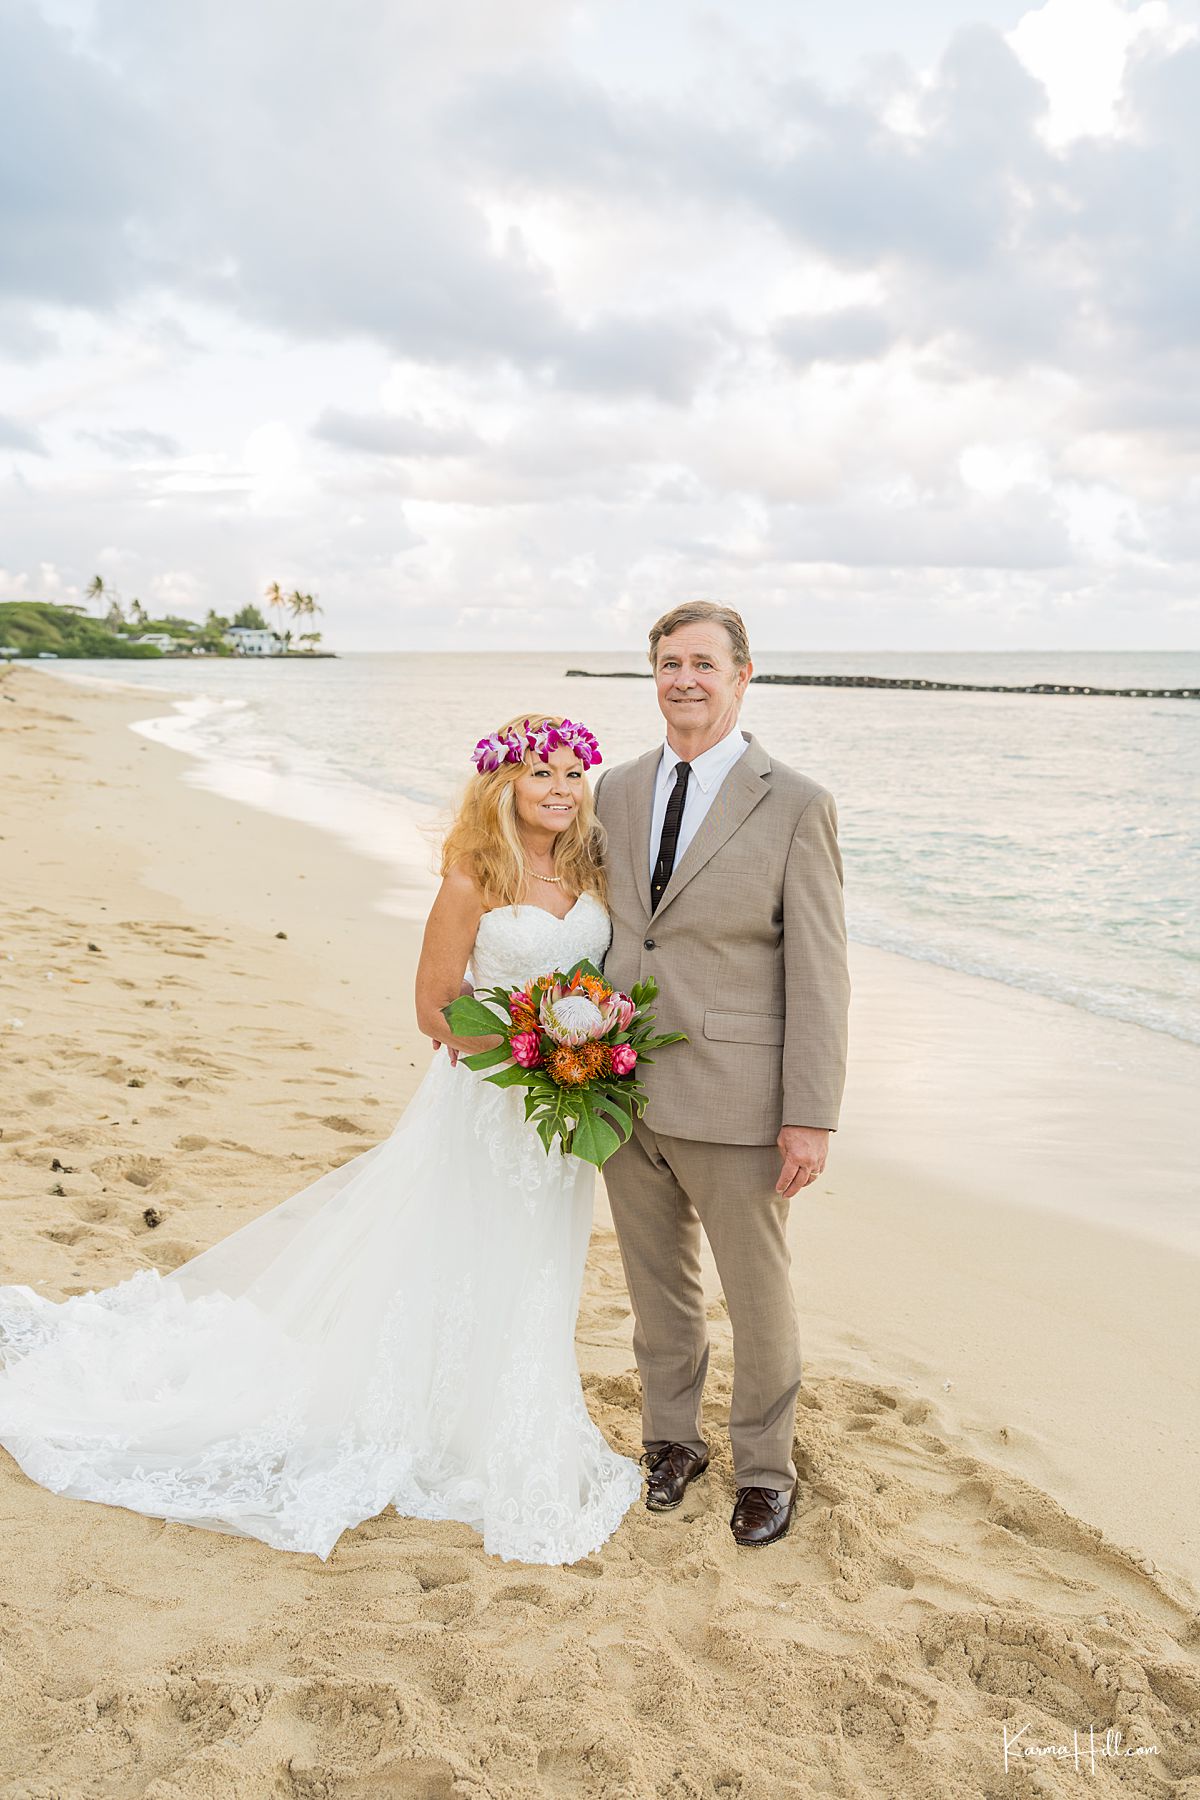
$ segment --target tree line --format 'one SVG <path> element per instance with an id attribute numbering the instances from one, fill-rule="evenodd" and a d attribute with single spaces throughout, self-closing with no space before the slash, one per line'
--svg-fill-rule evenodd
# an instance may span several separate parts
<path id="1" fill-rule="evenodd" d="M 119 592 L 99 574 L 95 574 L 84 590 L 90 601 L 105 606 L 104 624 L 114 633 L 158 628 L 177 636 L 179 626 L 186 626 L 194 644 L 220 652 L 224 645 L 224 634 L 234 627 L 274 630 L 287 652 L 296 643 L 314 650 L 320 643 L 323 635 L 317 629 L 295 634 L 290 625 L 285 627 L 273 621 L 270 627 L 258 605 L 247 604 L 229 618 L 210 608 L 201 629 L 189 621 L 170 615 L 160 620 L 153 619 L 136 596 L 129 602 L 127 611 Z M 264 600 L 274 611 L 276 621 L 286 613 L 294 624 L 324 612 L 315 595 L 296 589 L 287 594 L 277 580 L 265 589 Z"/>

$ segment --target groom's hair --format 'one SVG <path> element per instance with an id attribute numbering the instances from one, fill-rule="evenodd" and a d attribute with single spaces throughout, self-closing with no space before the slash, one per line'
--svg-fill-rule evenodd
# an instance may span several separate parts
<path id="1" fill-rule="evenodd" d="M 659 618 L 649 632 L 649 659 L 653 668 L 657 668 L 657 653 L 660 641 L 685 625 L 696 623 L 715 623 L 723 626 L 729 638 L 734 662 L 737 667 L 745 667 L 750 661 L 750 651 L 746 627 L 739 613 L 729 607 L 706 601 L 699 600 L 680 604 Z"/>

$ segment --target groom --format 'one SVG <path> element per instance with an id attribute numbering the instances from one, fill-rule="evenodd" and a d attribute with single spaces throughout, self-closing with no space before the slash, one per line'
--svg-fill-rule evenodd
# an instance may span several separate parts
<path id="1" fill-rule="evenodd" d="M 849 983 L 835 802 L 819 783 L 773 759 L 737 722 L 752 669 L 744 621 L 730 608 L 699 601 L 674 608 L 650 630 L 650 654 L 666 743 L 600 777 L 595 798 L 607 835 L 612 940 L 605 975 L 624 991 L 650 976 L 658 983 L 660 1026 L 685 1031 L 690 1040 L 640 1072 L 649 1096 L 646 1113 L 604 1172 L 635 1321 L 634 1348 L 642 1383 L 648 1509 L 670 1511 L 710 1460 L 701 1431 L 701 1403 L 709 1352 L 700 1265 L 701 1225 L 712 1249 L 732 1324 L 735 1364 L 730 1427 L 737 1495 L 730 1526 L 738 1544 L 758 1547 L 782 1538 L 791 1521 L 797 1481 L 792 1446 L 801 1361 L 786 1234 L 790 1197 L 821 1175 L 843 1092 Z"/>

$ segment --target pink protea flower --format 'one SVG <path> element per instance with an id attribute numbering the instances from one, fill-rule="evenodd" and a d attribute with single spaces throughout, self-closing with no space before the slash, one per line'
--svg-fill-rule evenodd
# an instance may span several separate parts
<path id="1" fill-rule="evenodd" d="M 510 1041 L 510 1049 L 515 1060 L 522 1068 L 531 1069 L 538 1066 L 542 1060 L 538 1033 L 534 1030 L 514 1035 Z"/>
<path id="2" fill-rule="evenodd" d="M 635 1010 L 634 1004 L 629 996 L 619 992 L 614 992 L 602 1007 L 606 1023 L 606 1030 L 615 1020 L 621 1032 L 627 1030 L 633 1018 Z"/>
<path id="3" fill-rule="evenodd" d="M 608 1021 L 596 1003 L 582 993 L 570 993 L 557 997 L 547 993 L 540 1003 L 540 1018 L 543 1029 L 560 1045 L 574 1046 L 600 1037 L 607 1028 Z"/>
<path id="4" fill-rule="evenodd" d="M 611 1051 L 611 1064 L 614 1075 L 619 1076 L 625 1076 L 632 1073 L 638 1060 L 637 1052 L 631 1045 L 615 1045 Z"/>

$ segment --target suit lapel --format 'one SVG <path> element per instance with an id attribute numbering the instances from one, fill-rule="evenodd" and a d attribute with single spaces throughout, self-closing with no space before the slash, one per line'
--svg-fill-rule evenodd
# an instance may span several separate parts
<path id="1" fill-rule="evenodd" d="M 750 733 L 744 733 L 749 746 L 725 777 L 686 852 L 676 865 L 654 916 L 658 919 L 677 896 L 744 822 L 769 791 L 770 758 Z M 649 910 L 649 886 L 647 856 L 643 854 L 643 872 L 647 872 L 645 899 Z M 652 782 L 647 789 L 648 797 L 654 791 Z M 649 817 L 647 813 L 646 834 L 649 830 Z"/>
<path id="2" fill-rule="evenodd" d="M 631 784 L 632 792 L 628 808 L 630 851 L 638 893 L 646 914 L 650 914 L 651 906 L 649 846 L 654 794 L 658 768 L 662 754 L 661 748 L 656 748 L 637 759 Z"/>

